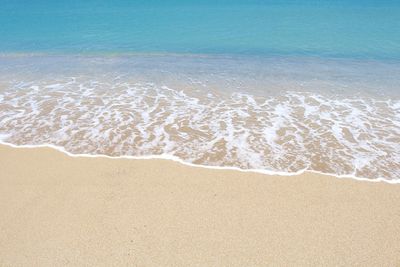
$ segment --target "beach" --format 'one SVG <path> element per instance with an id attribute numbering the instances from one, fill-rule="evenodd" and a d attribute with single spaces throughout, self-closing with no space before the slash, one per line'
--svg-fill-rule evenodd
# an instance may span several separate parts
<path id="1" fill-rule="evenodd" d="M 218 170 L 187 166 L 170 160 L 154 159 L 145 160 L 78 157 L 72 157 L 51 148 L 16 148 L 0 145 L 0 266 L 9 266 L 234 266 L 397 266 L 400 261 L 400 185 L 381 182 L 367 182 L 310 173 L 294 176 L 274 176 L 229 170 Z"/>
<path id="2" fill-rule="evenodd" d="M 29 266 L 374 266 L 400 266 L 400 1 L 258 0 L 152 0 L 22 1 L 4 0 L 0 8 L 0 219 L 0 267 Z"/>

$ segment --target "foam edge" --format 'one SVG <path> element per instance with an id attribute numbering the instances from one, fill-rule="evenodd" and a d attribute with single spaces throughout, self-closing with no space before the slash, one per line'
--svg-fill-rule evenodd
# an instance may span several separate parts
<path id="1" fill-rule="evenodd" d="M 363 177 L 359 177 L 352 175 L 339 175 L 331 173 L 326 173 L 318 171 L 304 169 L 296 172 L 282 172 L 259 169 L 242 169 L 237 167 L 221 166 L 213 166 L 190 163 L 183 160 L 175 156 L 166 154 L 160 155 L 138 156 L 111 156 L 100 154 L 96 155 L 86 154 L 74 154 L 66 150 L 62 147 L 50 144 L 34 145 L 17 145 L 10 143 L 0 141 L 0 145 L 2 145 L 18 149 L 21 148 L 48 148 L 53 149 L 62 153 L 68 156 L 76 158 L 96 158 L 119 159 L 147 160 L 157 159 L 170 160 L 188 166 L 198 168 L 202 168 L 216 170 L 226 170 L 237 171 L 247 173 L 255 173 L 268 175 L 285 176 L 294 176 L 301 175 L 305 173 L 311 173 L 323 175 L 330 176 L 341 179 L 351 179 L 359 181 L 368 182 L 378 183 L 382 182 L 390 184 L 400 184 L 400 179 L 396 180 L 391 180 L 380 177 L 373 179 Z"/>

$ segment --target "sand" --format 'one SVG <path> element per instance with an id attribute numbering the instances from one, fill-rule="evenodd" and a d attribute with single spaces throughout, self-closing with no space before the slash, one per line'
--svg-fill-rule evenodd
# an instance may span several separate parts
<path id="1" fill-rule="evenodd" d="M 50 148 L 13 148 L 0 145 L 0 266 L 243 266 L 400 266 L 400 185 L 357 181 L 309 173 L 288 177 L 191 167 L 167 160 L 139 160 L 71 157 Z"/>

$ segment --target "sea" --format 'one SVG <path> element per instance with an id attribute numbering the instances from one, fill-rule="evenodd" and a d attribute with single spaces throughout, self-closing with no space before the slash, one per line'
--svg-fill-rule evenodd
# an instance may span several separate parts
<path id="1" fill-rule="evenodd" d="M 53 146 L 75 155 L 143 158 L 156 157 L 175 159 L 193 165 L 289 175 L 309 171 L 369 181 L 400 182 L 400 1 L 384 0 L 185 0 L 0 0 L 0 142 L 17 146 Z"/>

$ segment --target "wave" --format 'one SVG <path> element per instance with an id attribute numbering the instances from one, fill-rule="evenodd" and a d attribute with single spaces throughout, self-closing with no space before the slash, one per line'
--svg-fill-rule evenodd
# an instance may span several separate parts
<path id="1" fill-rule="evenodd" d="M 201 81 L 191 80 L 191 84 L 200 83 L 199 87 L 191 86 L 175 87 L 161 83 L 137 82 L 119 75 L 104 77 L 68 77 L 27 81 L 11 80 L 0 94 L 0 135 L 3 142 L 19 146 L 32 145 L 50 145 L 70 154 L 82 155 L 104 155 L 112 157 L 147 158 L 164 157 L 189 164 L 220 168 L 254 171 L 271 174 L 298 174 L 307 170 L 339 176 L 397 183 L 400 176 L 400 101 L 391 99 L 376 99 L 368 97 L 338 97 L 303 91 L 283 91 L 274 95 L 261 96 L 240 91 L 205 90 Z"/>

